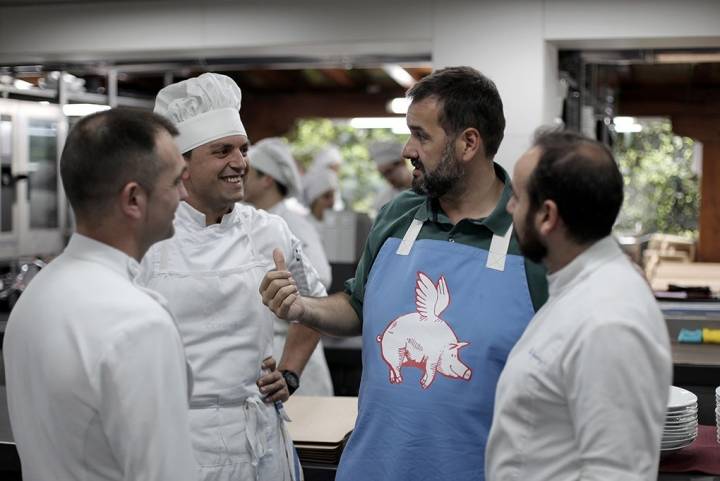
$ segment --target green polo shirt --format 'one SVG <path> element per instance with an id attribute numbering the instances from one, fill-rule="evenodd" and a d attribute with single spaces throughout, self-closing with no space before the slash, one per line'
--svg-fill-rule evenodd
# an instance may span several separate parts
<path id="1" fill-rule="evenodd" d="M 512 216 L 505 210 L 512 193 L 509 175 L 500 165 L 494 164 L 496 174 L 505 184 L 500 200 L 490 216 L 483 219 L 464 219 L 454 225 L 442 210 L 438 201 L 417 194 L 411 191 L 404 192 L 381 209 L 373 225 L 366 242 L 363 254 L 358 264 L 354 278 L 345 282 L 345 292 L 350 295 L 350 303 L 362 321 L 362 315 L 365 286 L 374 261 L 387 238 L 403 238 L 414 218 L 425 222 L 417 238 L 461 243 L 489 251 L 493 235 L 503 236 L 512 222 Z M 532 262 L 526 258 L 524 263 L 531 300 L 536 311 L 544 304 L 548 296 L 546 272 L 543 266 Z M 507 253 L 522 256 L 514 230 Z"/>

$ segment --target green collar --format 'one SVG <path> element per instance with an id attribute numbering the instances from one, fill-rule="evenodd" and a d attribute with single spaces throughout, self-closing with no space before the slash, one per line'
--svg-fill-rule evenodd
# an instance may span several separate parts
<path id="1" fill-rule="evenodd" d="M 493 163 L 497 177 L 503 181 L 504 187 L 499 200 L 495 208 L 489 216 L 483 219 L 470 219 L 469 221 L 478 225 L 483 225 L 497 235 L 502 236 L 506 233 L 512 221 L 512 217 L 506 210 L 506 206 L 512 194 L 511 180 L 506 171 L 498 163 Z M 441 208 L 437 199 L 426 198 L 426 201 L 417 211 L 414 218 L 424 222 L 427 221 L 444 224 L 452 224 L 450 220 Z"/>

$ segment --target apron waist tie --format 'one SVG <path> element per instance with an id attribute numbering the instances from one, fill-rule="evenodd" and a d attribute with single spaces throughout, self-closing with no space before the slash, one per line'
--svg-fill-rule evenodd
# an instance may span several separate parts
<path id="1" fill-rule="evenodd" d="M 263 433 L 258 434 L 258 429 L 262 430 L 267 423 L 265 417 L 264 411 L 266 408 L 261 400 L 255 396 L 251 396 L 245 400 L 244 408 L 246 415 L 246 435 L 248 444 L 250 448 L 251 462 L 256 474 L 256 480 L 259 479 L 259 472 L 258 468 L 259 460 L 267 454 L 268 449 L 267 440 L 267 436 Z"/>

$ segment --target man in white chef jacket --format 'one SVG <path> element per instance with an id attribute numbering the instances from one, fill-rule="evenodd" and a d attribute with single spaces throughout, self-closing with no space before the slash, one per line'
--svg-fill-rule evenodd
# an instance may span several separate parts
<path id="1" fill-rule="evenodd" d="M 282 419 L 284 413 L 277 402 L 288 399 L 288 383 L 297 388 L 298 379 L 319 338 L 318 332 L 296 324 L 290 326 L 285 351 L 277 370 L 263 361 L 272 354 L 274 316 L 263 306 L 258 287 L 264 274 L 274 267 L 272 249 L 279 243 L 287 261 L 287 268 L 297 273 L 298 288 L 318 296 L 326 295 L 316 273 L 303 253 L 300 241 L 294 237 L 282 219 L 239 202 L 244 198 L 244 177 L 247 172 L 248 138 L 240 117 L 241 91 L 232 79 L 224 75 L 207 73 L 163 88 L 157 95 L 155 111 L 171 120 L 181 133 L 175 140 L 187 161 L 188 173 L 184 181 L 188 196 L 176 212 L 174 237 L 155 246 L 143 260 L 143 272 L 139 280 L 166 297 L 177 322 L 195 378 L 190 414 L 193 442 L 204 480 L 289 480 L 299 478 L 299 467 L 294 460 L 294 451 Z"/>
<path id="2" fill-rule="evenodd" d="M 250 147 L 249 154 L 250 165 L 245 180 L 245 201 L 257 208 L 282 217 L 286 222 L 291 231 L 302 243 L 303 251 L 319 275 L 320 280 L 326 289 L 330 287 L 331 276 L 330 265 L 325 254 L 322 242 L 315 228 L 307 221 L 306 217 L 289 207 L 286 199 L 300 196 L 302 191 L 301 178 L 288 144 L 282 138 L 266 138 Z M 302 383 L 296 392 L 300 395 L 317 396 L 333 396 L 333 388 L 331 376 L 324 354 L 322 342 L 318 343 L 303 372 Z M 279 359 L 284 347 L 289 326 L 288 321 L 275 318 L 273 355 Z"/>
<path id="3" fill-rule="evenodd" d="M 383 206 L 406 190 L 410 189 L 412 185 L 412 174 L 402 153 L 404 145 L 402 143 L 390 140 L 384 141 L 376 141 L 369 145 L 369 150 L 370 156 L 376 164 L 378 171 L 388 183 L 382 191 L 378 193 L 373 203 L 374 212 L 378 212 Z"/>
<path id="4" fill-rule="evenodd" d="M 648 286 L 610 234 L 623 200 L 623 179 L 610 151 L 604 145 L 571 132 L 549 131 L 539 135 L 533 147 L 518 160 L 513 175 L 514 193 L 507 207 L 513 218 L 522 251 L 530 259 L 543 262 L 548 270 L 550 296 L 512 350 L 498 383 L 493 423 L 486 451 L 486 477 L 489 481 L 516 480 L 656 480 L 662 434 L 672 373 L 671 351 L 665 321 Z"/>
<path id="5" fill-rule="evenodd" d="M 76 217 L 77 228 L 65 250 L 33 279 L 10 315 L 3 346 L 10 420 L 25 480 L 197 480 L 199 468 L 194 460 L 189 430 L 188 403 L 191 375 L 186 364 L 182 342 L 171 315 L 160 296 L 133 284 L 140 260 L 150 245 L 173 234 L 172 220 L 178 203 L 187 195 L 181 180 L 187 167 L 172 138 L 179 132 L 165 118 L 149 113 L 114 109 L 82 118 L 67 137 L 60 168 L 64 188 Z"/>

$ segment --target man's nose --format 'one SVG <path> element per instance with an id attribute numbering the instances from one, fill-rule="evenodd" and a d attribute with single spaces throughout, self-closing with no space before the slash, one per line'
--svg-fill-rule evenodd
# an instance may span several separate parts
<path id="1" fill-rule="evenodd" d="M 248 160 L 247 154 L 237 149 L 232 155 L 230 162 L 231 167 L 239 170 L 246 171 L 249 165 Z"/>

